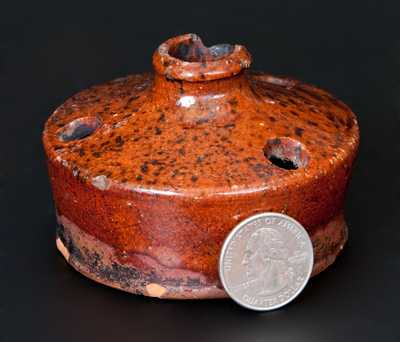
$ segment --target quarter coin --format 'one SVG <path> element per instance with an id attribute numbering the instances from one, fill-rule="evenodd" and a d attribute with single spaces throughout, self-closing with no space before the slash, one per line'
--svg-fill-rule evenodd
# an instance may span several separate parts
<path id="1" fill-rule="evenodd" d="M 233 229 L 224 242 L 219 259 L 219 270 L 221 282 L 229 296 L 239 304 L 249 309 L 260 311 L 274 310 L 287 304 L 297 297 L 304 288 L 310 277 L 314 261 L 312 244 L 308 234 L 302 225 L 294 219 L 284 214 L 269 212 L 250 217 L 241 222 Z"/>

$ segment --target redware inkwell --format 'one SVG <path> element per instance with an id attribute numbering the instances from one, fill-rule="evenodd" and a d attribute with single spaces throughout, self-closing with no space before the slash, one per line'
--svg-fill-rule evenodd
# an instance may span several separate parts
<path id="1" fill-rule="evenodd" d="M 325 269 L 334 261 L 347 239 L 347 229 L 343 214 L 343 201 L 359 140 L 359 131 L 355 116 L 347 106 L 325 91 L 295 80 L 247 70 L 251 63 L 251 56 L 244 46 L 223 44 L 206 48 L 197 35 L 187 34 L 167 40 L 153 54 L 154 73 L 127 76 L 80 92 L 58 107 L 46 123 L 43 136 L 58 222 L 56 242 L 58 248 L 69 264 L 87 277 L 109 286 L 133 293 L 164 298 L 215 298 L 227 296 L 218 277 L 218 259 L 224 239 L 237 224 L 252 215 L 263 212 L 281 212 L 295 218 L 306 228 L 314 248 L 313 276 Z"/>

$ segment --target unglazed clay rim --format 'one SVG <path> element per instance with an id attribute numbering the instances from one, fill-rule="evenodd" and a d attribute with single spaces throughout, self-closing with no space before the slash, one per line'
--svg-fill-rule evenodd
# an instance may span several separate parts
<path id="1" fill-rule="evenodd" d="M 167 291 L 157 298 L 178 300 L 187 299 L 193 299 L 198 300 L 210 298 L 225 298 L 229 297 L 228 293 L 224 290 L 221 282 L 208 285 L 195 289 L 184 286 L 178 291 L 174 288 L 162 283 L 158 283 L 154 284 L 154 281 L 145 282 L 143 286 L 134 285 L 128 288 L 122 287 L 119 281 L 110 282 L 106 279 L 101 277 L 94 271 L 90 269 L 90 265 L 76 258 L 76 253 L 80 254 L 82 250 L 76 243 L 73 231 L 80 231 L 81 235 L 78 241 L 82 239 L 83 244 L 86 247 L 88 243 L 83 241 L 89 239 L 98 243 L 108 249 L 113 247 L 106 245 L 95 237 L 87 233 L 82 232 L 80 228 L 75 225 L 64 218 L 57 216 L 59 222 L 56 237 L 56 245 L 58 250 L 70 265 L 76 270 L 85 276 L 101 284 L 112 287 L 116 289 L 136 294 L 141 294 L 152 297 L 151 293 L 148 293 L 147 285 L 155 285 L 162 286 Z M 347 228 L 342 213 L 327 224 L 320 228 L 319 231 L 332 228 L 329 227 L 338 223 L 342 234 L 334 244 L 335 248 L 331 252 L 331 254 L 325 255 L 315 263 L 313 265 L 312 277 L 321 272 L 331 265 L 336 259 L 341 252 L 347 240 Z M 314 241 L 313 246 L 313 258 L 315 261 L 315 255 L 319 255 L 319 251 L 315 249 L 318 244 L 318 232 L 314 232 L 310 237 Z M 60 235 L 59 227 L 63 227 L 69 237 L 69 241 L 73 243 L 72 246 L 66 246 L 64 241 L 65 235 Z M 102 253 L 105 250 L 101 248 L 94 251 Z M 139 273 L 143 271 L 138 269 Z"/>
<path id="2" fill-rule="evenodd" d="M 180 43 L 188 41 L 202 41 L 196 34 L 189 33 L 169 39 L 160 45 L 153 55 L 153 65 L 156 72 L 170 79 L 182 80 L 192 82 L 198 82 L 214 80 L 233 76 L 239 73 L 244 69 L 249 68 L 251 64 L 251 55 L 243 45 L 235 45 L 232 52 L 216 60 L 204 62 L 188 62 L 172 56 L 169 52 L 172 47 Z"/>

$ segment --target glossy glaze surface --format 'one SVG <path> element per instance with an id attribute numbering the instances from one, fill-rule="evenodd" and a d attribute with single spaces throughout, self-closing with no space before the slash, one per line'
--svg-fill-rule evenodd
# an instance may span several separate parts
<path id="1" fill-rule="evenodd" d="M 243 46 L 218 45 L 207 49 L 196 35 L 184 35 L 169 40 L 160 46 L 153 55 L 155 74 L 131 75 L 81 92 L 69 99 L 54 112 L 46 124 L 43 139 L 48 158 L 49 172 L 59 219 L 59 249 L 66 248 L 69 262 L 80 271 L 98 281 L 132 292 L 167 298 L 206 298 L 223 296 L 217 272 L 218 256 L 224 238 L 237 223 L 249 216 L 264 211 L 283 212 L 297 219 L 310 233 L 316 253 L 314 275 L 332 263 L 345 242 L 347 232 L 342 213 L 343 200 L 359 141 L 358 126 L 354 115 L 347 106 L 326 92 L 295 80 L 247 71 L 251 61 L 250 55 Z M 131 280 L 121 281 L 123 273 L 131 274 Z M 102 272 L 107 264 L 110 272 Z M 121 271 L 122 266 L 131 271 Z"/>

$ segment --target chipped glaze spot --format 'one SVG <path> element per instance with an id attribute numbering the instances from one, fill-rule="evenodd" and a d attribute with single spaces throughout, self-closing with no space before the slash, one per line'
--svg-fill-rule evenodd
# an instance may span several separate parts
<path id="1" fill-rule="evenodd" d="M 146 288 L 148 296 L 153 297 L 161 298 L 166 292 L 167 290 L 163 287 L 158 284 L 154 283 L 153 283 L 146 285 Z"/>
<path id="2" fill-rule="evenodd" d="M 68 250 L 63 243 L 60 238 L 56 238 L 56 244 L 57 248 L 68 262 L 70 255 L 70 254 Z"/>
<path id="3" fill-rule="evenodd" d="M 102 175 L 101 175 L 93 178 L 91 183 L 92 183 L 93 186 L 100 190 L 106 190 L 110 187 L 110 183 L 106 176 Z"/>

